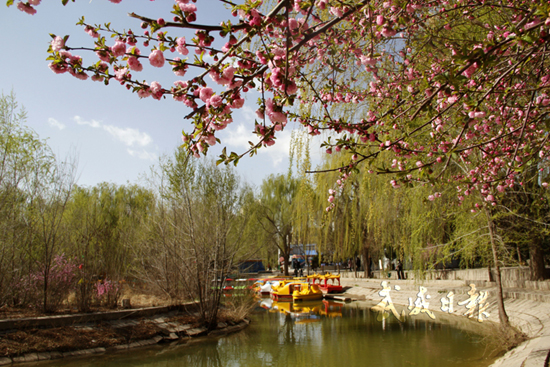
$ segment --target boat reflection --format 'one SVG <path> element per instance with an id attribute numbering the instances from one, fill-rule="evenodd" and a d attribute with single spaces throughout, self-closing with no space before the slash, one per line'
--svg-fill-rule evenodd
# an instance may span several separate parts
<path id="1" fill-rule="evenodd" d="M 277 312 L 290 317 L 294 320 L 296 324 L 302 324 L 316 322 L 320 321 L 324 317 L 328 317 L 332 318 L 337 317 L 342 317 L 342 309 L 345 303 L 329 300 L 325 300 L 302 302 L 298 303 L 286 302 L 280 302 L 270 299 L 264 299 L 260 302 L 260 306 L 270 312 Z"/>

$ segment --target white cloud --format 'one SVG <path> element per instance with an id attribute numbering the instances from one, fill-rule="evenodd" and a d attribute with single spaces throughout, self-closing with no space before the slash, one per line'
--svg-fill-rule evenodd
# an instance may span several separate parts
<path id="1" fill-rule="evenodd" d="M 231 126 L 231 129 L 228 129 L 222 138 L 222 144 L 240 149 L 248 149 L 250 146 L 247 141 L 257 142 L 257 136 L 250 131 L 246 129 L 244 124 L 240 123 L 235 130 L 235 126 Z"/>
<path id="2" fill-rule="evenodd" d="M 88 125 L 94 128 L 98 128 L 102 126 L 101 125 L 98 121 L 94 120 L 88 121 L 83 120 L 80 116 L 76 116 L 72 119 L 79 125 Z"/>
<path id="3" fill-rule="evenodd" d="M 58 121 L 53 118 L 49 118 L 48 120 L 48 124 L 52 127 L 59 128 L 57 129 L 61 130 L 65 129 L 66 126 L 62 123 Z"/>
<path id="4" fill-rule="evenodd" d="M 285 161 L 286 164 L 286 160 L 289 156 L 291 137 L 291 129 L 285 129 L 285 130 L 276 134 L 276 138 L 275 143 L 273 146 L 263 148 L 259 150 L 259 153 L 268 155 L 272 161 L 274 167 L 276 167 Z"/>
<path id="5" fill-rule="evenodd" d="M 140 159 L 154 161 L 158 160 L 157 159 L 157 155 L 153 153 L 145 151 L 146 150 L 136 151 L 138 150 L 127 149 L 127 151 L 131 156 L 136 157 Z"/>
<path id="6" fill-rule="evenodd" d="M 250 106 L 246 105 L 244 106 L 243 106 L 240 112 L 243 116 L 246 121 L 250 121 L 251 122 L 258 119 L 258 117 L 255 111 Z"/>
<path id="7" fill-rule="evenodd" d="M 109 125 L 104 125 L 103 129 L 109 133 L 114 137 L 128 146 L 132 146 L 137 145 L 143 147 L 148 145 L 152 142 L 152 138 L 146 133 L 143 133 L 136 129 L 128 128 L 123 129 L 115 126 Z"/>
<path id="8" fill-rule="evenodd" d="M 241 153 L 250 148 L 249 141 L 256 143 L 258 142 L 258 137 L 254 134 L 242 123 L 237 126 L 233 126 L 227 130 L 222 138 L 222 144 L 237 150 L 237 153 Z M 271 160 L 274 167 L 276 167 L 288 158 L 291 139 L 291 129 L 289 127 L 283 131 L 276 134 L 275 144 L 270 147 L 263 147 L 258 150 L 258 153 L 268 156 Z"/>
<path id="9" fill-rule="evenodd" d="M 134 146 L 138 146 L 143 147 L 149 145 L 153 141 L 150 135 L 146 133 L 143 133 L 136 129 L 130 128 L 121 128 L 116 126 L 110 125 L 103 125 L 99 122 L 95 120 L 87 121 L 83 120 L 80 116 L 76 116 L 72 119 L 79 125 L 86 125 L 90 126 L 94 128 L 101 128 L 107 132 L 117 140 L 122 142 L 126 145 L 130 147 Z"/>

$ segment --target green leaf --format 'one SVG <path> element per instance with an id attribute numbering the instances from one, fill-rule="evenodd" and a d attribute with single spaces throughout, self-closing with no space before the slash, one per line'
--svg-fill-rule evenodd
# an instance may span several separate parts
<path id="1" fill-rule="evenodd" d="M 14 1 L 15 0 L 8 0 L 6 4 L 7 6 L 8 7 L 12 5 L 13 5 Z"/>
<path id="2" fill-rule="evenodd" d="M 535 41 L 535 40 L 532 36 L 531 34 L 526 34 L 522 36 L 521 39 L 522 40 L 530 44 L 534 43 Z"/>

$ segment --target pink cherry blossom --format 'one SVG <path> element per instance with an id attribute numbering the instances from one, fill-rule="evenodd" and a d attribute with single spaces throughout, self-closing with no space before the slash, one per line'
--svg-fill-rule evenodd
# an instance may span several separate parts
<path id="1" fill-rule="evenodd" d="M 48 66 L 54 73 L 58 74 L 62 74 L 66 72 L 68 70 L 66 65 L 59 63 L 55 63 L 51 62 Z"/>
<path id="2" fill-rule="evenodd" d="M 151 96 L 152 93 L 149 87 L 147 86 L 145 86 L 137 91 L 139 98 L 146 98 L 150 96 Z"/>
<path id="3" fill-rule="evenodd" d="M 121 68 L 115 71 L 115 79 L 119 81 L 123 81 L 126 77 L 128 70 L 127 68 Z"/>
<path id="4" fill-rule="evenodd" d="M 330 10 L 330 12 L 334 15 L 338 17 L 342 17 L 343 15 L 343 13 L 341 9 L 336 7 L 331 7 Z"/>
<path id="5" fill-rule="evenodd" d="M 64 39 L 58 36 L 57 36 L 52 40 L 51 45 L 53 51 L 59 51 L 65 47 L 65 43 Z"/>
<path id="6" fill-rule="evenodd" d="M 85 32 L 91 36 L 91 37 L 95 38 L 99 38 L 99 33 L 93 28 L 95 27 L 87 26 L 85 28 Z"/>
<path id="7" fill-rule="evenodd" d="M 179 37 L 176 42 L 177 44 L 176 50 L 181 54 L 185 56 L 186 55 L 188 55 L 189 51 L 186 46 L 186 41 L 185 37 Z"/>
<path id="8" fill-rule="evenodd" d="M 123 56 L 126 52 L 126 44 L 123 42 L 119 40 L 117 40 L 113 46 L 112 45 L 111 49 L 113 56 L 118 57 Z"/>
<path id="9" fill-rule="evenodd" d="M 208 87 L 204 87 L 199 89 L 199 97 L 202 101 L 206 103 L 212 97 L 213 93 L 213 92 L 212 88 Z"/>
<path id="10" fill-rule="evenodd" d="M 161 86 L 158 82 L 155 81 L 151 83 L 151 87 L 150 88 L 151 94 L 154 99 L 160 100 L 160 99 L 163 95 L 164 91 Z"/>
<path id="11" fill-rule="evenodd" d="M 138 71 L 138 72 L 143 70 L 143 66 L 140 62 L 135 56 L 130 56 L 127 61 L 128 63 L 129 68 L 134 71 Z"/>
<path id="12" fill-rule="evenodd" d="M 36 13 L 36 9 L 34 9 L 30 4 L 22 3 L 24 2 L 20 2 L 16 5 L 19 10 L 31 15 L 37 14 Z"/>
<path id="13" fill-rule="evenodd" d="M 111 58 L 111 54 L 109 50 L 98 50 L 100 51 L 96 51 L 96 53 L 99 59 L 105 62 L 110 62 Z"/>
<path id="14" fill-rule="evenodd" d="M 222 98 L 218 95 L 214 95 L 208 99 L 206 104 L 216 108 L 220 106 L 221 106 L 222 102 L 223 102 Z"/>
<path id="15" fill-rule="evenodd" d="M 242 108 L 245 102 L 245 100 L 241 98 L 234 100 L 231 106 L 234 109 L 238 109 Z"/>
<path id="16" fill-rule="evenodd" d="M 193 13 L 197 11 L 196 5 L 192 4 L 179 3 L 178 5 L 182 12 L 191 13 Z"/>
<path id="17" fill-rule="evenodd" d="M 159 68 L 164 66 L 165 60 L 163 53 L 159 50 L 154 50 L 149 56 L 149 60 L 151 65 Z"/>

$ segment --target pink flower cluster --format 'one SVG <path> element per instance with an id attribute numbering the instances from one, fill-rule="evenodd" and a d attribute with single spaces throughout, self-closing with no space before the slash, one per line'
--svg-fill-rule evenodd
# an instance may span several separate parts
<path id="1" fill-rule="evenodd" d="M 65 47 L 65 43 L 64 39 L 58 36 L 55 36 L 51 43 L 52 50 L 56 52 L 60 51 L 61 50 Z"/>
<path id="2" fill-rule="evenodd" d="M 392 164 L 383 173 L 397 176 L 390 183 L 397 189 L 401 184 L 439 177 L 453 164 L 461 164 L 462 172 L 449 179 L 460 183 L 459 201 L 474 190 L 480 192 L 487 203 L 495 203 L 497 195 L 513 184 L 514 172 L 549 157 L 550 148 L 544 124 L 550 108 L 550 98 L 545 91 L 550 87 L 550 61 L 543 56 L 549 43 L 550 23 L 537 14 L 534 5 L 518 0 L 504 0 L 504 6 L 518 10 L 507 19 L 482 15 L 497 11 L 483 2 L 464 0 L 458 8 L 443 0 L 428 4 L 420 1 L 409 1 L 405 6 L 395 1 L 375 1 L 366 8 L 362 2 L 339 2 L 334 0 L 290 1 L 288 7 L 278 7 L 269 17 L 260 12 L 260 2 L 247 2 L 231 15 L 241 18 L 216 25 L 192 25 L 194 35 L 185 37 L 179 24 L 195 21 L 197 9 L 194 1 L 177 0 L 173 23 L 178 24 L 176 36 L 163 31 L 173 25 L 161 18 L 143 20 L 144 35 L 138 36 L 131 32 L 118 33 L 114 46 L 108 48 L 99 32 L 112 32 L 99 26 L 85 25 L 85 31 L 97 38 L 95 51 L 102 62 L 111 64 L 114 74 L 107 74 L 107 66 L 82 68 L 80 58 L 69 53 L 61 38 L 56 37 L 51 45 L 55 60 L 50 66 L 57 73 L 69 71 L 84 79 L 84 71 L 97 73 L 92 78 L 115 78 L 142 98 L 150 96 L 160 100 L 166 93 L 193 110 L 187 115 L 194 122 L 194 130 L 186 134 L 184 144 L 195 154 L 205 153 L 217 141 L 214 135 L 232 121 L 233 110 L 243 106 L 245 93 L 254 90 L 261 94 L 257 115 L 262 121 L 253 128 L 260 141 L 249 151 L 275 144 L 275 136 L 292 118 L 302 124 L 312 136 L 326 129 L 343 137 L 324 145 L 327 153 L 346 154 L 346 163 L 342 165 L 339 185 L 345 182 L 345 176 L 363 161 L 387 154 Z M 163 89 L 158 82 L 147 83 L 131 77 L 130 71 L 142 71 L 146 53 L 152 67 L 159 68 L 169 65 L 177 77 L 191 75 L 187 81 L 176 81 L 171 89 Z M 468 25 L 476 35 L 476 41 L 451 38 L 455 24 Z M 170 57 L 166 49 L 185 57 L 191 51 L 198 55 L 195 62 Z M 418 41 L 431 31 L 435 48 Z M 136 45 L 139 39 L 148 50 L 142 57 Z M 388 48 L 388 37 L 405 39 Z M 246 48 L 249 41 L 258 43 L 258 49 L 253 52 Z M 528 58 L 537 69 L 536 73 L 524 62 Z M 218 34 L 227 38 L 220 42 L 214 42 Z M 31 7 L 40 1 L 28 2 Z"/>
<path id="3" fill-rule="evenodd" d="M 158 50 L 153 50 L 149 56 L 149 61 L 152 66 L 160 68 L 164 66 L 165 60 L 164 56 L 162 51 Z"/>

